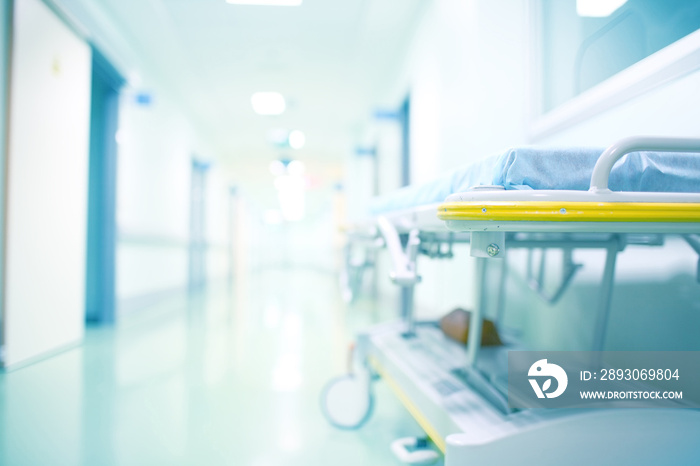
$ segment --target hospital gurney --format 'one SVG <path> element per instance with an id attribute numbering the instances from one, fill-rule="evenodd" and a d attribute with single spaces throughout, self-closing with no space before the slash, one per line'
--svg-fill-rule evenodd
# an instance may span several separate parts
<path id="1" fill-rule="evenodd" d="M 338 400 L 344 399 L 346 408 L 352 391 L 365 393 L 359 399 L 371 400 L 371 380 L 374 373 L 384 378 L 444 455 L 446 464 L 506 464 L 516 455 L 520 463 L 555 464 L 584 464 L 600 461 L 599 451 L 624 451 L 626 456 L 618 456 L 618 463 L 637 459 L 646 463 L 695 464 L 700 456 L 696 439 L 700 433 L 700 413 L 693 410 L 509 410 L 504 394 L 503 355 L 518 342 L 499 349 L 483 349 L 478 345 L 482 319 L 486 312 L 486 269 L 494 258 L 504 257 L 508 248 L 559 248 L 569 252 L 574 248 L 600 248 L 607 252 L 595 316 L 596 337 L 591 349 L 603 349 L 617 254 L 629 244 L 659 244 L 665 234 L 680 234 L 699 253 L 697 235 L 700 231 L 700 188 L 682 187 L 686 192 L 615 192 L 607 188 L 614 162 L 633 151 L 700 152 L 700 140 L 638 138 L 624 140 L 608 148 L 599 158 L 592 172 L 589 189 L 543 189 L 511 190 L 493 184 L 447 195 L 445 201 L 390 212 L 378 217 L 374 228 L 364 228 L 366 238 L 374 238 L 373 246 L 386 245 L 393 260 L 392 280 L 403 288 L 402 322 L 377 326 L 358 338 L 356 375 L 328 385 L 322 401 L 331 421 L 345 428 L 359 425 L 368 417 L 370 403 L 359 402 L 355 407 L 368 407 L 363 416 L 333 412 Z M 444 337 L 433 325 L 416 325 L 412 318 L 412 291 L 419 279 L 415 265 L 419 252 L 448 251 L 453 241 L 470 242 L 471 254 L 477 258 L 477 298 L 471 317 L 469 343 L 466 348 Z M 549 301 L 557 301 L 578 269 L 565 252 L 561 285 L 554 294 L 542 296 Z M 505 261 L 501 261 L 495 315 L 502 315 Z M 400 443 L 393 447 L 405 461 L 426 461 Z M 698 155 L 679 160 L 689 162 L 693 179 L 700 169 Z M 546 441 L 554 445 L 546 456 L 532 446 Z M 424 241 L 438 245 L 426 248 Z"/>

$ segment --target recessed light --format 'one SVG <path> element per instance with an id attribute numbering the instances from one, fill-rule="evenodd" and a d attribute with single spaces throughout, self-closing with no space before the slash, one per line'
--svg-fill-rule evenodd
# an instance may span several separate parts
<path id="1" fill-rule="evenodd" d="M 290 147 L 294 149 L 301 149 L 305 144 L 305 136 L 303 132 L 298 130 L 294 130 L 289 133 L 288 142 Z"/>
<path id="2" fill-rule="evenodd" d="M 276 128 L 272 128 L 267 130 L 266 137 L 267 142 L 275 146 L 282 148 L 286 148 L 288 145 L 289 130 L 285 128 L 278 127 Z"/>
<path id="3" fill-rule="evenodd" d="M 627 0 L 577 0 L 576 3 L 577 15 L 584 17 L 608 17 L 626 3 Z"/>
<path id="4" fill-rule="evenodd" d="M 285 165 L 282 161 L 278 160 L 277 160 L 270 162 L 269 169 L 270 171 L 273 176 L 280 176 L 285 174 L 287 169 Z"/>
<path id="5" fill-rule="evenodd" d="M 285 110 L 286 106 L 284 97 L 279 92 L 255 92 L 251 98 L 251 103 L 255 112 L 261 115 L 277 115 L 282 114 Z"/>
<path id="6" fill-rule="evenodd" d="M 299 176 L 303 175 L 305 171 L 305 167 L 304 163 L 298 160 L 292 160 L 287 167 L 287 169 L 290 175 L 295 176 Z"/>
<path id="7" fill-rule="evenodd" d="M 230 4 L 245 5 L 273 6 L 300 6 L 303 0 L 226 0 L 226 2 Z"/>

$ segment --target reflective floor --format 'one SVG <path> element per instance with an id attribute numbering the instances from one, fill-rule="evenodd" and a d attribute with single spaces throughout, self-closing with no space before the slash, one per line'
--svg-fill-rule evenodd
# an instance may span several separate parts
<path id="1" fill-rule="evenodd" d="M 0 465 L 181 465 L 320 465 L 397 464 L 388 446 L 396 437 L 419 434 L 417 425 L 382 382 L 375 384 L 375 412 L 369 422 L 359 431 L 340 431 L 329 426 L 319 410 L 319 393 L 328 379 L 346 371 L 348 345 L 357 329 L 394 316 L 394 309 L 374 310 L 367 303 L 348 308 L 340 302 L 335 276 L 325 273 L 300 269 L 278 269 L 241 277 L 233 288 L 212 289 L 192 297 L 173 298 L 124 317 L 118 327 L 88 328 L 84 345 L 0 376 Z"/>

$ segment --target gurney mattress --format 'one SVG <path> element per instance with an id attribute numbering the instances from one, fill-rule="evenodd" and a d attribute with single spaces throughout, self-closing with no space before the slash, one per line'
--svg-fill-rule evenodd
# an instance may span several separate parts
<path id="1" fill-rule="evenodd" d="M 521 147 L 511 149 L 500 155 L 488 157 L 474 163 L 460 167 L 430 182 L 420 185 L 406 187 L 372 200 L 371 211 L 375 215 L 444 201 L 449 195 L 466 191 L 472 187 L 482 185 L 502 186 L 507 190 L 588 190 L 593 169 L 604 148 L 561 148 Z M 609 180 L 609 188 L 614 191 L 645 192 L 677 192 L 681 193 L 700 192 L 700 154 L 645 152 L 634 152 L 622 157 L 613 168 Z"/>

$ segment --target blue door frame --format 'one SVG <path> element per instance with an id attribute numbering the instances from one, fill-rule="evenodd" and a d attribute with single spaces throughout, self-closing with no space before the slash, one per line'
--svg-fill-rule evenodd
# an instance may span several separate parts
<path id="1" fill-rule="evenodd" d="M 207 249 L 206 226 L 206 208 L 207 174 L 210 168 L 210 164 L 193 157 L 192 162 L 190 202 L 190 235 L 188 261 L 189 261 L 188 288 L 191 293 L 205 288 L 207 277 Z"/>
<path id="2" fill-rule="evenodd" d="M 86 323 L 110 323 L 115 321 L 115 301 L 116 197 L 117 165 L 117 146 L 116 135 L 118 127 L 119 92 L 124 83 L 124 79 L 99 51 L 93 48 L 92 53 L 91 124 L 90 133 L 87 250 L 86 279 Z"/>
<path id="3" fill-rule="evenodd" d="M 401 186 L 408 186 L 411 182 L 410 169 L 411 171 L 410 162 L 410 96 L 407 96 L 400 108 L 399 113 L 399 121 L 401 128 L 402 147 L 401 156 Z"/>

